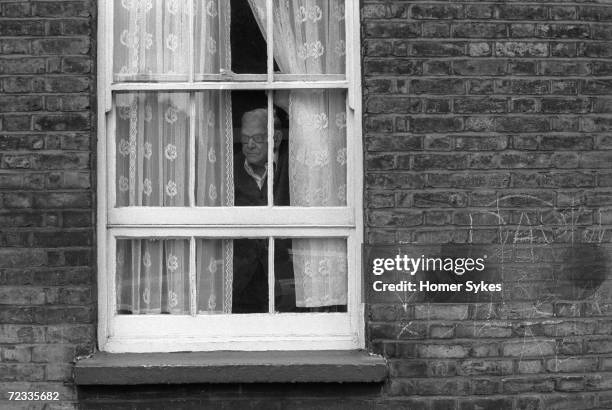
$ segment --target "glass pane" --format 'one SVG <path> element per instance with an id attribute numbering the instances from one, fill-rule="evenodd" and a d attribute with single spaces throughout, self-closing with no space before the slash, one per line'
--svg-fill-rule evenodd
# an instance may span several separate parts
<path id="1" fill-rule="evenodd" d="M 270 168 L 268 163 L 267 98 L 266 93 L 262 91 L 234 91 L 232 95 L 232 100 L 234 131 L 234 168 L 235 206 L 264 206 L 268 204 L 267 191 L 267 178 Z M 278 183 L 275 172 L 275 190 L 277 189 Z M 277 164 L 274 169 L 278 172 L 280 169 Z M 285 181 L 285 192 L 287 190 Z"/>
<path id="2" fill-rule="evenodd" d="M 232 206 L 234 202 L 233 165 L 233 138 L 231 101 L 232 97 L 230 91 L 207 91 L 195 93 L 196 173 L 195 171 L 196 206 Z"/>
<path id="3" fill-rule="evenodd" d="M 310 207 L 329 206 L 346 206 L 347 123 L 345 91 L 341 90 L 293 90 L 275 92 L 275 105 L 286 109 L 288 113 L 288 132 L 283 137 L 288 141 L 288 165 L 289 205 Z"/>
<path id="4" fill-rule="evenodd" d="M 246 0 L 232 0 L 229 2 L 226 0 L 226 3 L 231 3 L 231 53 L 232 57 L 231 68 L 234 73 L 241 74 L 263 74 L 267 73 L 267 44 L 265 38 L 265 25 L 261 25 L 262 21 L 258 17 L 259 13 L 265 14 L 266 7 L 265 2 L 256 5 L 262 10 L 253 9 L 254 4 Z"/>
<path id="5" fill-rule="evenodd" d="M 120 93 L 115 96 L 116 130 L 116 186 L 117 206 L 188 206 L 189 144 L 189 93 L 165 93 L 143 92 L 141 93 Z"/>
<path id="6" fill-rule="evenodd" d="M 230 3 L 226 0 L 194 0 L 195 15 L 194 32 L 194 45 L 195 49 L 194 58 L 194 72 L 196 81 L 219 79 L 218 75 L 229 71 L 231 67 L 230 30 L 230 14 L 231 10 Z M 183 1 L 176 1 L 182 4 Z"/>
<path id="7" fill-rule="evenodd" d="M 339 74 L 345 74 L 346 47 L 345 26 L 345 9 L 344 0 L 296 0 L 292 1 L 274 1 L 274 58 L 280 69 L 279 74 L 287 75 L 298 74 L 304 75 Z M 265 0 L 250 0 L 258 5 L 265 3 Z M 261 17 L 264 22 L 266 17 Z"/>
<path id="8" fill-rule="evenodd" d="M 189 314 L 189 244 L 187 240 L 169 239 L 118 239 L 117 244 L 116 264 L 117 314 Z"/>
<path id="9" fill-rule="evenodd" d="M 346 312 L 347 298 L 347 253 L 346 240 L 342 238 L 329 238 L 287 239 L 276 238 L 275 243 L 275 259 L 274 263 L 275 289 L 275 311 L 280 312 Z"/>
<path id="10" fill-rule="evenodd" d="M 269 311 L 268 302 L 268 239 L 197 239 L 196 244 L 196 260 L 198 307 L 198 313 L 265 313 Z"/>
<path id="11" fill-rule="evenodd" d="M 115 81 L 184 81 L 188 80 L 189 60 L 189 22 L 191 15 L 187 1 L 159 1 L 115 0 L 113 21 L 114 27 L 114 63 L 113 72 Z"/>

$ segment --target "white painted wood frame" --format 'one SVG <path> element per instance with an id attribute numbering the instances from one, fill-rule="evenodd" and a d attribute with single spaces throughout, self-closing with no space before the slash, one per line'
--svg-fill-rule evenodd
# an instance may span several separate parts
<path id="1" fill-rule="evenodd" d="M 113 73 L 113 1 L 98 2 L 98 65 L 97 215 L 98 333 L 99 350 L 111 352 L 151 352 L 229 350 L 319 350 L 364 348 L 364 315 L 362 299 L 361 248 L 363 240 L 363 167 L 361 115 L 359 8 L 358 0 L 345 0 L 346 46 L 346 75 L 285 75 L 273 73 L 272 42 L 268 43 L 267 74 L 232 75 L 225 73 L 194 76 L 194 54 L 191 46 L 189 53 L 190 70 L 187 82 L 179 82 L 169 76 L 158 82 L 148 82 L 146 76 L 139 82 L 114 82 Z M 273 103 L 273 90 L 310 89 L 346 89 L 347 96 L 347 207 L 273 207 L 270 199 L 272 194 L 272 173 L 268 173 L 268 207 L 195 207 L 195 99 L 193 93 L 199 90 L 268 90 L 268 107 Z M 348 304 L 346 313 L 273 313 L 274 286 L 269 286 L 270 313 L 254 314 L 198 314 L 196 303 L 195 243 L 198 238 L 247 238 L 266 238 L 269 242 L 269 283 L 273 284 L 274 238 L 343 238 L 347 241 L 348 257 Z M 189 200 L 187 207 L 116 207 L 115 180 L 115 121 L 113 105 L 113 92 L 181 91 L 190 93 Z M 181 238 L 189 241 L 190 255 L 190 315 L 116 315 L 116 241 L 123 238 Z M 272 39 L 272 0 L 267 0 L 267 38 Z M 268 140 L 272 142 L 273 122 L 268 121 Z M 193 17 L 188 29 L 193 38 Z M 272 158 L 272 146 L 270 142 L 268 158 Z M 201 0 L 189 0 L 190 4 Z"/>

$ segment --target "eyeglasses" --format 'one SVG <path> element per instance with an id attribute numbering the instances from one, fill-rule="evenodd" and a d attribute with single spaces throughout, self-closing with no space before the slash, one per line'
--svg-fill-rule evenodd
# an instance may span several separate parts
<path id="1" fill-rule="evenodd" d="M 250 139 L 251 139 L 256 143 L 260 144 L 266 142 L 267 142 L 267 134 L 256 134 L 251 136 L 247 135 L 241 135 L 241 143 L 246 144 L 248 144 Z"/>

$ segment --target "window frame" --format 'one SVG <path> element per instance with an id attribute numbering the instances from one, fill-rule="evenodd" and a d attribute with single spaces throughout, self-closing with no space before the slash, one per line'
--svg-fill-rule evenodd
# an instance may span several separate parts
<path id="1" fill-rule="evenodd" d="M 268 41 L 268 74 L 262 75 L 238 75 L 232 78 L 237 81 L 150 83 L 113 83 L 113 34 L 113 1 L 99 2 L 97 109 L 97 260 L 98 294 L 98 344 L 100 350 L 111 352 L 154 352 L 230 350 L 345 350 L 364 348 L 364 310 L 362 301 L 361 248 L 363 241 L 363 172 L 359 13 L 358 0 L 345 0 L 346 58 L 345 78 L 339 81 L 337 75 L 322 76 L 320 82 L 309 75 L 306 81 L 296 80 L 296 75 L 278 76 L 282 81 L 276 81 L 272 72 L 272 42 Z M 346 90 L 347 124 L 347 205 L 343 207 L 275 207 L 271 205 L 258 207 L 196 207 L 192 199 L 187 207 L 159 207 L 115 208 L 115 149 L 113 93 L 120 91 L 178 91 L 216 90 L 341 89 Z M 195 293 L 195 239 L 200 238 L 317 238 L 347 238 L 348 298 L 346 313 L 288 313 L 185 315 L 116 315 L 116 239 L 131 238 L 184 238 L 190 240 L 190 289 Z M 268 35 L 271 31 L 271 0 L 266 0 L 268 8 Z M 152 220 L 162 215 L 172 223 L 151 224 Z M 268 196 L 272 191 L 272 174 L 268 172 Z M 194 163 L 190 163 L 190 189 L 193 184 Z M 272 158 L 272 144 L 269 144 L 268 158 Z M 272 121 L 268 121 L 270 139 L 272 132 Z M 272 103 L 273 96 L 268 96 L 268 108 Z M 273 246 L 268 250 L 273 256 Z"/>

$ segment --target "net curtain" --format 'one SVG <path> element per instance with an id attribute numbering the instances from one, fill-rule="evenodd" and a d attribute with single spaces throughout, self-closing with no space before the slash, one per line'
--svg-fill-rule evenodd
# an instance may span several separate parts
<path id="1" fill-rule="evenodd" d="M 189 205 L 189 140 L 195 137 L 196 153 L 195 203 L 199 206 L 232 206 L 233 199 L 231 105 L 230 94 L 226 91 L 207 91 L 192 93 L 118 93 L 115 97 L 117 179 L 116 184 L 117 206 L 180 207 Z M 186 81 L 189 73 L 189 20 L 192 14 L 185 0 L 121 0 L 115 2 L 115 30 L 114 81 Z M 119 310 L 125 313 L 161 313 L 188 314 L 190 310 L 189 279 L 189 241 L 176 239 L 152 239 L 117 240 L 117 301 Z M 221 0 L 202 1 L 196 0 L 194 4 L 194 48 L 194 76 L 219 73 L 222 68 L 230 67 L 229 26 L 229 2 Z M 196 240 L 196 270 L 199 290 L 198 311 L 216 313 L 231 311 L 232 268 L 230 240 Z M 195 115 L 195 135 L 189 135 L 191 115 Z"/>
<path id="2" fill-rule="evenodd" d="M 346 206 L 346 107 L 344 91 L 336 90 L 294 90 L 289 93 L 288 101 L 289 125 L 289 168 L 290 202 L 292 206 Z M 274 50 L 274 58 L 283 74 L 299 74 L 308 75 L 345 73 L 345 11 L 344 0 L 279 0 L 272 3 Z M 346 241 L 338 239 L 294 239 L 292 245 L 296 292 L 296 306 L 301 307 L 316 307 L 347 304 L 347 276 Z M 248 0 L 264 38 L 267 17 L 265 0 Z"/>

